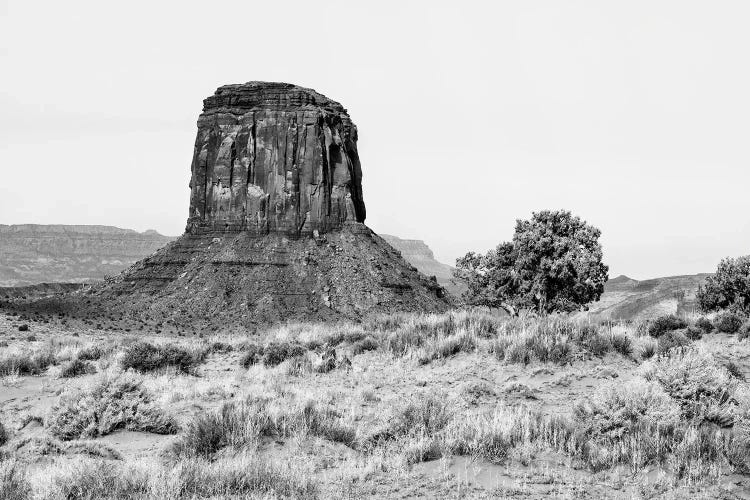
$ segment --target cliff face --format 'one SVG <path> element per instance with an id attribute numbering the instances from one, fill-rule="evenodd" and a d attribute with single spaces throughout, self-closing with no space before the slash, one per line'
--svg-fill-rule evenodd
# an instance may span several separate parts
<path id="1" fill-rule="evenodd" d="M 245 84 L 221 86 L 214 95 L 204 100 L 203 113 L 199 116 L 192 166 L 190 211 L 186 231 L 195 234 L 210 231 L 238 232 L 243 230 L 257 236 L 277 232 L 293 237 L 340 229 L 344 222 L 365 222 L 365 212 L 361 183 L 362 174 L 356 145 L 357 130 L 342 105 L 312 90 L 285 83 L 250 82 Z"/>
<path id="2" fill-rule="evenodd" d="M 174 239 L 152 231 L 141 233 L 132 230 L 106 226 L 66 225 L 0 225 L 0 287 L 21 286 L 45 282 L 89 282 L 103 279 L 105 275 L 114 275 L 135 262 L 151 254 Z"/>
<path id="3" fill-rule="evenodd" d="M 453 267 L 436 260 L 432 250 L 424 241 L 411 239 L 403 239 L 392 235 L 380 234 L 380 236 L 402 254 L 403 258 L 425 275 L 429 277 L 434 275 L 439 284 L 455 297 L 460 297 L 467 288 L 463 282 L 453 277 Z"/>

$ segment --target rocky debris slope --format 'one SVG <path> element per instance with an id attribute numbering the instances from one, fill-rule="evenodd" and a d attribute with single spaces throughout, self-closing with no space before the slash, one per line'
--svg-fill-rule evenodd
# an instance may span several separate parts
<path id="1" fill-rule="evenodd" d="M 435 259 L 433 252 L 429 246 L 422 240 L 410 239 L 403 239 L 393 235 L 380 234 L 380 236 L 401 253 L 404 259 L 417 268 L 420 272 L 429 277 L 434 275 L 439 284 L 454 296 L 459 297 L 467 288 L 465 284 L 453 276 L 453 270 L 454 268 Z"/>
<path id="2" fill-rule="evenodd" d="M 589 311 L 610 319 L 621 320 L 643 320 L 667 314 L 689 314 L 698 310 L 696 295 L 698 287 L 709 274 L 689 275 L 657 278 L 641 281 L 635 280 L 623 275 L 608 281 L 605 285 L 604 293 L 599 301 L 590 305 Z"/>
<path id="3" fill-rule="evenodd" d="M 15 287 L 47 282 L 90 282 L 103 279 L 107 275 L 115 275 L 131 264 L 151 254 L 174 239 L 153 231 L 139 232 L 107 226 L 83 225 L 44 225 L 24 224 L 20 225 L 0 225 L 0 287 Z"/>
<path id="4" fill-rule="evenodd" d="M 221 87 L 204 102 L 204 111 L 199 120 L 192 169 L 190 212 L 185 234 L 150 257 L 131 266 L 119 276 L 86 290 L 25 305 L 12 300 L 5 307 L 31 309 L 31 313 L 81 317 L 107 325 L 107 321 L 131 324 L 131 328 L 187 331 L 205 328 L 234 331 L 240 326 L 252 331 L 257 325 L 293 320 L 359 319 L 371 313 L 405 311 L 443 311 L 453 304 L 437 281 L 423 276 L 394 249 L 364 225 L 365 210 L 361 189 L 361 170 L 356 148 L 357 130 L 342 106 L 314 91 L 288 84 L 254 82 Z"/>

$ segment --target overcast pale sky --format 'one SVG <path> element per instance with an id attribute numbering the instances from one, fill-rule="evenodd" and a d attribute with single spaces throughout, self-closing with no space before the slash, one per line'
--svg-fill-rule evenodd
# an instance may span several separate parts
<path id="1" fill-rule="evenodd" d="M 512 237 L 514 221 L 542 209 L 568 208 L 602 230 L 602 242 L 611 277 L 624 273 L 637 279 L 712 271 L 722 256 L 750 254 L 750 147 L 750 29 L 750 2 L 742 1 L 401 1 L 354 2 L 350 1 L 142 1 L 0 1 L 0 223 L 107 224 L 174 235 L 182 233 L 188 210 L 190 165 L 197 118 L 204 99 L 220 85 L 255 80 L 284 81 L 310 87 L 344 104 L 359 129 L 368 225 L 378 232 L 426 240 L 441 261 L 449 263 L 469 250 L 484 251 Z"/>

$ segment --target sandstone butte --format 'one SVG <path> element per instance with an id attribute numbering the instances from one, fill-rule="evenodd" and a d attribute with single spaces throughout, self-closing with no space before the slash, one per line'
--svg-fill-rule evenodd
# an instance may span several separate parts
<path id="1" fill-rule="evenodd" d="M 190 204 L 185 234 L 119 275 L 84 291 L 34 302 L 32 309 L 86 318 L 107 325 L 109 321 L 130 322 L 134 328 L 192 330 L 209 326 L 217 330 L 252 329 L 262 324 L 299 320 L 361 319 L 370 314 L 403 311 L 442 311 L 451 306 L 443 288 L 408 264 L 388 243 L 364 225 L 366 213 L 362 190 L 362 170 L 357 149 L 357 129 L 343 106 L 313 90 L 285 83 L 252 82 L 223 86 L 203 102 L 191 165 Z"/>

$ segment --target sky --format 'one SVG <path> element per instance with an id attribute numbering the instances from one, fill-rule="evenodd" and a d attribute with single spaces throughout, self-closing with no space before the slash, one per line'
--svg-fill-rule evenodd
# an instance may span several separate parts
<path id="1" fill-rule="evenodd" d="M 220 85 L 255 80 L 282 81 L 310 87 L 344 104 L 358 128 L 368 226 L 377 232 L 424 240 L 440 260 L 450 264 L 468 251 L 484 251 L 512 238 L 515 220 L 544 209 L 568 209 L 602 230 L 601 242 L 611 278 L 623 273 L 637 279 L 713 271 L 721 257 L 750 254 L 750 63 L 750 1 L 542 1 L 250 1 L 0 1 L 0 224 L 102 224 L 179 235 L 188 215 L 190 165 L 201 102 Z"/>

